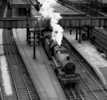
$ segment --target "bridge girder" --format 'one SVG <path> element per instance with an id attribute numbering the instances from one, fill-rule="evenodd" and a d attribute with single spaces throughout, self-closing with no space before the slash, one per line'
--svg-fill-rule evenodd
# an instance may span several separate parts
<path id="1" fill-rule="evenodd" d="M 107 19 L 106 15 L 105 17 L 95 17 L 85 16 L 79 17 L 81 16 L 77 17 L 79 16 L 75 17 L 77 16 L 71 16 L 69 17 L 63 17 L 59 22 L 62 26 L 66 28 L 69 27 L 69 28 L 72 27 L 81 27 L 85 26 L 96 27 L 107 27 Z M 5 18 L 7 17 L 3 18 L 1 16 L 0 21 L 0 28 L 34 28 L 39 24 L 40 24 L 39 26 L 43 27 L 43 23 L 48 19 L 41 19 L 40 17 L 42 16 L 39 16 L 35 17 L 15 17 Z M 40 19 L 38 20 L 39 17 Z"/>

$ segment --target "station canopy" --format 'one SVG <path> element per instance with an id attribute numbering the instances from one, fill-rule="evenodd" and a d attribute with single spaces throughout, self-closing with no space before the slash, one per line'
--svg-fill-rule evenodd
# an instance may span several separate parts
<path id="1" fill-rule="evenodd" d="M 81 12 L 81 11 L 74 8 L 70 9 L 69 8 L 62 5 L 58 3 L 53 7 L 55 8 L 55 12 L 59 12 L 62 16 L 68 15 L 69 16 L 74 15 L 78 16 L 85 15 L 85 13 Z"/>
<path id="2" fill-rule="evenodd" d="M 78 27 L 86 26 L 86 25 L 95 27 L 99 26 L 97 27 L 102 26 L 100 27 L 104 26 L 107 26 L 106 21 L 107 23 L 107 16 L 97 17 L 85 16 L 87 15 L 82 12 L 75 9 L 74 8 L 70 9 L 58 3 L 54 6 L 55 8 L 55 12 L 59 12 L 62 16 L 62 18 L 59 22 L 61 25 L 62 26 L 65 28 Z M 20 17 L 15 16 L 17 17 L 1 18 L 0 19 L 0 28 L 28 28 L 26 27 L 32 28 L 37 26 L 38 28 L 38 24 L 40 26 L 43 26 L 40 24 L 43 24 L 44 26 L 43 22 L 44 24 L 44 19 L 43 21 L 41 20 L 38 22 L 39 17 L 42 17 L 38 14 L 37 14 L 39 12 L 36 12 L 36 14 L 34 12 L 33 10 L 34 16 L 35 14 L 37 16 L 35 17 L 26 17 L 28 16 Z M 14 0 L 10 0 L 10 4 L 17 8 L 18 7 L 24 7 L 26 8 L 31 6 L 31 3 L 30 0 Z M 33 3 L 34 1 L 36 5 L 36 0 L 31 0 Z M 45 25 L 46 26 L 46 23 Z"/>

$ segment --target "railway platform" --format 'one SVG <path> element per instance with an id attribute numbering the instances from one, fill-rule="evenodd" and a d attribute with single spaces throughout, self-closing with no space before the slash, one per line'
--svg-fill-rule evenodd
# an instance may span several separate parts
<path id="1" fill-rule="evenodd" d="M 68 41 L 75 49 L 76 51 L 77 49 L 77 51 L 88 63 L 92 68 L 96 74 L 99 78 L 103 85 L 106 90 L 107 88 L 107 60 L 96 50 L 95 46 L 93 46 L 90 42 L 86 41 L 82 41 L 80 44 L 76 39 L 75 41 L 75 33 L 72 33 L 70 36 L 69 32 L 64 32 L 67 34 L 64 34 L 64 36 Z"/>
<path id="2" fill-rule="evenodd" d="M 35 61 L 32 57 L 33 55 L 33 51 L 32 47 L 28 46 L 26 42 L 26 29 L 13 29 L 13 34 L 18 48 L 22 58 L 26 66 L 32 80 L 35 87 L 36 87 L 38 94 L 39 92 L 40 100 L 66 100 L 66 98 L 61 87 L 60 86 L 60 85 L 57 80 L 52 70 L 49 65 L 50 65 L 48 60 L 47 59 L 45 54 L 41 46 L 38 46 L 36 49 L 36 57 Z"/>

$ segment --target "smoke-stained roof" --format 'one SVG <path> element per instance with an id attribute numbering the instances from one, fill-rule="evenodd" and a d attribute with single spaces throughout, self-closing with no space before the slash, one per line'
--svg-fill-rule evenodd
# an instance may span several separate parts
<path id="1" fill-rule="evenodd" d="M 60 12 L 62 16 L 63 15 L 67 14 L 66 15 L 68 14 L 69 15 L 80 15 L 84 14 L 84 13 L 78 10 L 74 9 L 75 8 L 70 9 L 58 3 L 54 6 L 56 12 Z"/>

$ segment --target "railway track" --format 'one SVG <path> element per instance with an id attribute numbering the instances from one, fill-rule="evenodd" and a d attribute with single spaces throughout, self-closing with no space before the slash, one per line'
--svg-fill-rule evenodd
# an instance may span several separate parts
<path id="1" fill-rule="evenodd" d="M 26 69 L 24 64 L 23 63 L 21 58 L 18 53 L 15 43 L 15 42 L 12 36 L 12 30 L 5 29 L 3 33 L 3 40 L 4 54 L 6 57 L 7 62 L 9 67 L 9 71 L 11 78 L 13 88 L 14 94 L 14 98 L 11 99 L 16 100 L 39 100 L 38 94 L 37 93 L 35 89 L 28 73 Z M 4 98 L 3 100 L 5 100 Z M 8 100 L 7 98 L 6 100 Z"/>
<path id="2" fill-rule="evenodd" d="M 72 59 L 76 65 L 78 70 L 77 69 L 77 74 L 78 72 L 81 76 L 80 85 L 79 83 L 79 88 L 81 92 L 82 96 L 83 94 L 84 100 L 106 100 L 107 98 L 107 93 L 104 89 L 101 83 L 97 77 L 96 79 L 96 76 L 92 69 L 90 67 L 88 63 L 87 65 L 87 63 L 74 49 L 67 40 L 65 40 L 63 41 L 65 45 L 68 49 L 71 55 Z"/>
<path id="3" fill-rule="evenodd" d="M 71 90 L 66 89 L 64 90 L 66 95 L 68 99 L 69 100 L 84 100 L 84 99 L 83 95 L 79 94 L 79 92 L 78 92 L 74 89 L 69 89 Z"/>
<path id="4" fill-rule="evenodd" d="M 1 100 L 40 100 L 37 92 L 33 84 L 31 79 L 23 62 L 23 61 L 20 56 L 18 52 L 18 50 L 15 43 L 12 32 L 12 29 L 4 29 L 3 32 L 2 36 L 3 42 L 4 43 L 0 45 L 1 46 L 3 47 L 4 53 L 0 55 L 1 56 L 5 57 L 6 59 L 6 60 L 8 67 L 9 72 L 11 79 L 10 77 L 12 88 L 13 94 L 11 96 L 7 96 L 3 91 L 4 90 L 2 86 L 1 89 Z M 7 12 L 7 16 L 11 16 L 11 11 L 8 10 Z M 2 84 L 1 82 L 0 84 Z"/>
<path id="5" fill-rule="evenodd" d="M 5 9 L 6 5 L 4 3 L 0 2 L 0 17 L 4 17 L 3 16 Z M 0 100 L 3 100 L 4 96 L 3 98 L 3 91 L 2 82 L 0 80 Z M 2 80 L 1 76 L 0 79 L 1 80 Z M 1 54 L 0 53 L 0 55 L 1 55 Z"/>

